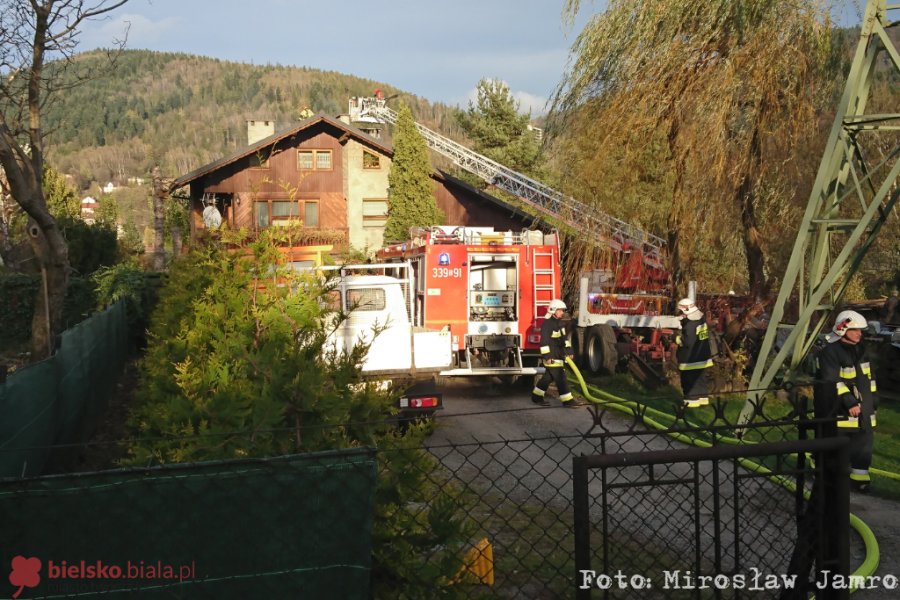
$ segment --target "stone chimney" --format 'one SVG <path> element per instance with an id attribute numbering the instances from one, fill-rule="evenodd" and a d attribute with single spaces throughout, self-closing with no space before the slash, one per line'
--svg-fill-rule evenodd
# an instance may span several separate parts
<path id="1" fill-rule="evenodd" d="M 267 120 L 261 121 L 249 120 L 247 122 L 247 127 L 248 145 L 251 145 L 258 141 L 274 134 L 275 121 Z"/>

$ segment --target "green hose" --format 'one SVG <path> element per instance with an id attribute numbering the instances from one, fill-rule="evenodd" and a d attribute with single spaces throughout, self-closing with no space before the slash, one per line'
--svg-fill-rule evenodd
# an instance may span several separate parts
<path id="1" fill-rule="evenodd" d="M 588 386 L 572 358 L 567 356 L 566 361 L 574 374 L 585 398 L 593 403 L 611 407 L 624 412 L 629 408 L 633 414 L 642 414 L 642 420 L 647 425 L 663 431 L 668 428 L 655 419 L 662 417 L 663 421 L 674 422 L 674 416 L 650 407 L 643 407 L 641 413 L 637 413 L 638 403 L 623 399 L 598 389 L 592 388 L 602 399 L 597 398 L 588 391 Z M 855 530 L 863 541 L 866 555 L 864 561 L 851 576 L 866 577 L 873 575 L 877 569 L 880 561 L 880 550 L 873 531 L 860 519 L 852 513 L 849 515 L 851 528 Z M 747 459 L 739 459 L 740 464 L 751 471 L 769 475 L 769 478 L 793 491 L 797 488 L 792 481 L 776 475 L 764 467 Z M 672 432 L 669 436 L 681 442 L 702 447 L 712 447 L 711 443 L 691 437 L 685 434 Z M 900 480 L 900 475 L 876 469 L 870 469 L 871 472 Z M 720 436 L 717 440 L 731 444 L 740 444 L 745 443 L 735 438 Z M 654 415 L 653 420 L 645 415 Z M 853 587 L 851 593 L 857 590 Z"/>

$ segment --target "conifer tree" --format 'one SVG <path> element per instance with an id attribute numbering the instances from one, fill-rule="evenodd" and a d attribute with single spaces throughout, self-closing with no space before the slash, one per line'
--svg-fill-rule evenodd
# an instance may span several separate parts
<path id="1" fill-rule="evenodd" d="M 398 241 L 407 239 L 410 227 L 438 225 L 444 223 L 445 215 L 437 205 L 434 195 L 434 186 L 431 178 L 432 168 L 428 157 L 426 142 L 416 129 L 410 109 L 405 105 L 401 105 L 394 137 L 394 157 L 388 178 L 389 186 L 389 210 L 384 235 L 384 241 Z"/>
<path id="2" fill-rule="evenodd" d="M 483 79 L 476 86 L 476 102 L 470 102 L 468 110 L 458 112 L 457 119 L 462 129 L 473 142 L 473 150 L 515 171 L 534 177 L 540 177 L 538 170 L 539 145 L 533 132 L 529 128 L 530 114 L 519 114 L 519 104 L 513 97 L 507 84 L 501 80 Z"/>

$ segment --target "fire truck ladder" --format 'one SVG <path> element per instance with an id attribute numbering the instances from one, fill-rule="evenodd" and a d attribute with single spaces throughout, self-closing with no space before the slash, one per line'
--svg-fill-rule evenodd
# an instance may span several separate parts
<path id="1" fill-rule="evenodd" d="M 536 321 L 543 318 L 546 313 L 551 301 L 553 300 L 556 288 L 555 273 L 553 266 L 553 252 L 539 252 L 537 248 L 533 248 L 532 253 L 533 273 L 534 315 Z"/>
<path id="2" fill-rule="evenodd" d="M 602 212 L 594 206 L 590 206 L 510 169 L 451 140 L 415 122 L 417 129 L 431 149 L 448 158 L 456 165 L 480 177 L 488 183 L 516 196 L 541 214 L 546 215 L 569 227 L 576 232 L 586 232 L 598 236 L 603 243 L 618 251 L 623 249 L 626 244 L 642 250 L 645 263 L 654 268 L 663 268 L 662 256 L 665 243 L 664 239 Z M 378 97 L 351 98 L 350 113 L 351 121 L 385 122 L 395 125 L 398 118 L 397 112 L 386 106 L 386 100 Z"/>
<path id="3" fill-rule="evenodd" d="M 749 393 L 740 417 L 742 423 L 752 421 L 759 411 L 762 397 L 777 378 L 787 381 L 796 380 L 803 360 L 811 349 L 834 309 L 839 306 L 844 291 L 900 197 L 900 146 L 895 133 L 900 129 L 900 112 L 866 113 L 866 105 L 876 87 L 872 85 L 877 67 L 886 81 L 900 73 L 900 50 L 889 37 L 886 29 L 894 24 L 888 18 L 888 11 L 900 10 L 900 4 L 887 5 L 886 0 L 868 0 L 861 26 L 860 39 L 817 175 L 749 385 Z M 795 324 L 786 322 L 784 312 L 796 289 L 798 319 Z M 774 357 L 769 356 L 775 349 L 780 332 L 784 338 Z M 883 106 L 897 106 L 889 101 Z"/>

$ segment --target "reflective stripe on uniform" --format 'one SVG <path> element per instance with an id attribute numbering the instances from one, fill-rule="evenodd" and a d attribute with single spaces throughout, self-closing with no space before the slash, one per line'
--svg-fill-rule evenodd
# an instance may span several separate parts
<path id="1" fill-rule="evenodd" d="M 873 393 L 877 392 L 877 385 L 875 380 L 871 380 L 870 383 L 870 389 Z"/>
<path id="2" fill-rule="evenodd" d="M 532 392 L 533 395 L 537 396 L 542 397 L 545 395 L 545 391 L 537 387 L 535 387 Z"/>
<path id="3" fill-rule="evenodd" d="M 561 331 L 557 330 L 552 332 L 551 333 L 551 338 L 559 338 L 563 336 L 563 334 Z"/>
<path id="4" fill-rule="evenodd" d="M 571 348 L 572 346 L 571 341 L 567 339 L 565 342 L 565 347 L 567 348 Z"/>
<path id="5" fill-rule="evenodd" d="M 871 377 L 871 367 L 869 362 L 864 362 L 866 363 L 860 363 L 860 368 L 861 366 L 862 371 L 867 377 Z"/>
<path id="6" fill-rule="evenodd" d="M 845 394 L 850 392 L 849 388 L 845 383 L 841 382 L 837 382 L 836 384 L 837 394 L 840 395 Z"/>
<path id="7" fill-rule="evenodd" d="M 848 367 L 841 367 L 839 374 L 842 379 L 854 379 L 856 376 L 856 370 L 854 366 Z"/>
<path id="8" fill-rule="evenodd" d="M 877 421 L 875 413 L 870 416 L 870 421 L 872 428 L 876 428 L 877 426 Z"/>
<path id="9" fill-rule="evenodd" d="M 713 362 L 712 359 L 706 359 L 708 360 L 691 363 L 679 363 L 678 368 L 683 371 L 688 370 L 695 370 L 707 368 L 713 366 Z"/>
<path id="10" fill-rule="evenodd" d="M 680 335 L 676 335 L 675 341 L 678 346 L 681 346 L 682 344 L 682 339 Z"/>
<path id="11" fill-rule="evenodd" d="M 696 331 L 698 341 L 699 340 L 705 340 L 709 339 L 708 328 L 707 324 L 704 323 L 699 326 Z"/>
<path id="12" fill-rule="evenodd" d="M 572 393 L 566 393 L 559 396 L 561 402 L 565 402 L 570 401 L 574 398 Z"/>
<path id="13" fill-rule="evenodd" d="M 858 428 L 859 426 L 857 417 L 848 417 L 847 420 L 838 420 L 836 425 L 840 428 Z"/>
<path id="14" fill-rule="evenodd" d="M 550 347 L 548 346 L 541 346 L 540 349 L 540 353 L 543 354 L 549 354 L 550 352 Z"/>
<path id="15" fill-rule="evenodd" d="M 868 470 L 860 469 L 856 469 L 850 468 L 850 479 L 854 481 L 868 482 L 872 480 L 871 479 Z"/>
<path id="16" fill-rule="evenodd" d="M 544 366 L 550 368 L 564 367 L 564 361 L 561 359 L 550 359 L 545 361 Z"/>

